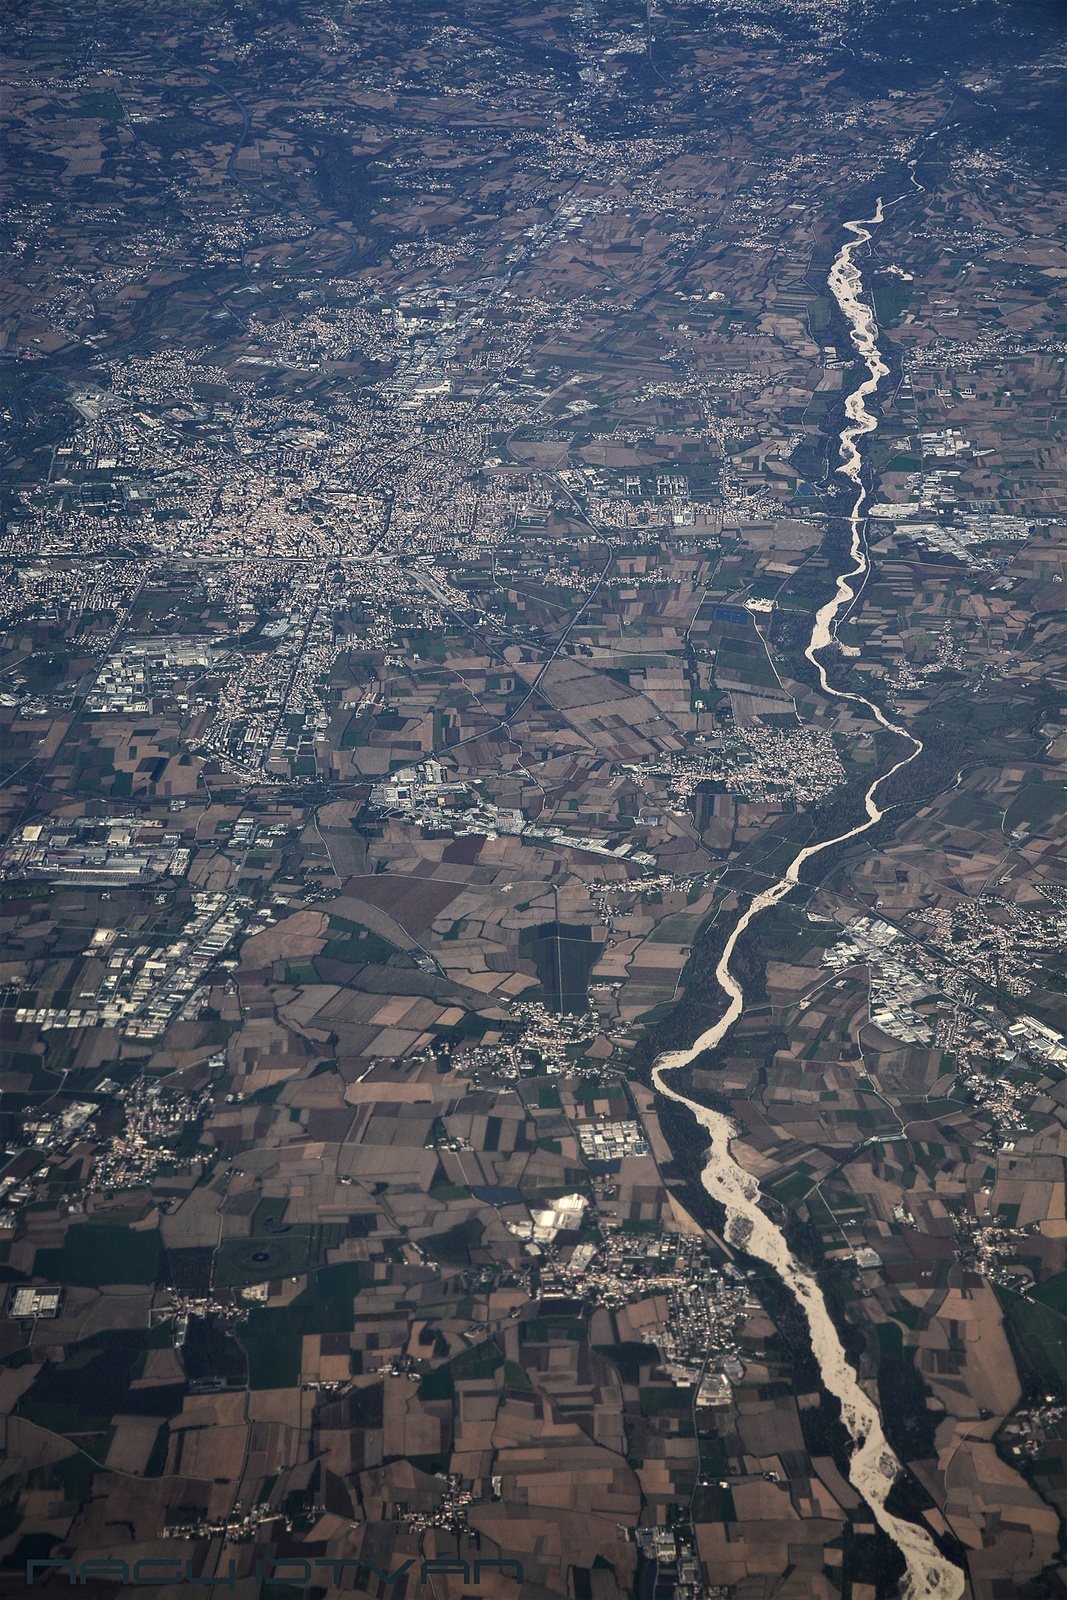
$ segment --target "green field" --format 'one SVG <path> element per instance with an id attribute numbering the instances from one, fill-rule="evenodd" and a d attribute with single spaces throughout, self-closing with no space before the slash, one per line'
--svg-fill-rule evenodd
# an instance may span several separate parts
<path id="1" fill-rule="evenodd" d="M 366 927 L 341 918 L 331 917 L 329 921 L 330 938 L 321 953 L 320 957 L 355 964 L 386 964 L 391 956 L 400 954 L 398 947 Z"/>
<path id="2" fill-rule="evenodd" d="M 156 1281 L 161 1255 L 160 1235 L 157 1230 L 138 1232 L 111 1225 L 85 1223 L 72 1226 L 62 1247 L 37 1250 L 34 1260 L 34 1274 L 62 1284 L 84 1287 L 98 1287 L 105 1284 L 150 1284 Z"/>
<path id="3" fill-rule="evenodd" d="M 695 1391 L 693 1387 L 675 1385 L 670 1387 L 646 1387 L 639 1389 L 640 1408 L 642 1417 L 651 1417 L 667 1412 L 691 1412 L 695 1397 Z"/>
<path id="4" fill-rule="evenodd" d="M 301 1338 L 306 1334 L 351 1331 L 353 1324 L 353 1302 L 364 1281 L 359 1263 L 338 1263 L 313 1273 L 304 1291 L 285 1307 L 255 1307 L 249 1314 L 245 1344 L 254 1341 L 268 1342 L 272 1339 Z"/>
<path id="5" fill-rule="evenodd" d="M 242 1339 L 248 1358 L 250 1389 L 290 1388 L 299 1383 L 302 1357 L 302 1338 L 298 1335 Z"/>
<path id="6" fill-rule="evenodd" d="M 716 672 L 729 671 L 739 674 L 745 684 L 757 687 L 780 688 L 777 676 L 766 656 L 745 655 L 720 648 L 716 658 Z M 720 681 L 718 687 L 724 687 Z"/>
<path id="7" fill-rule="evenodd" d="M 1056 1311 L 1067 1314 L 1067 1273 L 1061 1273 L 1033 1291 L 1031 1298 Z M 1063 1331 L 1067 1337 L 1067 1328 Z"/>
<path id="8" fill-rule="evenodd" d="M 949 825 L 967 827 L 977 831 L 999 829 L 1001 824 L 1001 813 L 999 808 L 978 797 L 962 794 L 954 798 L 941 814 L 941 820 Z"/>
<path id="9" fill-rule="evenodd" d="M 1021 1298 L 1006 1290 L 997 1290 L 1005 1315 L 1005 1321 L 1022 1368 L 1027 1369 L 1033 1382 L 1042 1389 L 1060 1392 L 1067 1384 L 1067 1325 L 1062 1314 L 1045 1305 Z"/>
<path id="10" fill-rule="evenodd" d="M 648 938 L 650 943 L 670 943 L 690 946 L 696 942 L 702 924 L 707 913 L 680 912 L 665 919 Z"/>
<path id="11" fill-rule="evenodd" d="M 1005 814 L 1004 826 L 1005 832 L 1011 832 L 1027 823 L 1036 828 L 1042 826 L 1058 813 L 1067 809 L 1067 801 L 1062 784 L 1056 781 L 1047 783 L 1030 783 L 1022 785 Z"/>
<path id="12" fill-rule="evenodd" d="M 19 1414 L 56 1433 L 82 1433 L 106 1431 L 114 1414 L 122 1407 L 131 1379 L 137 1375 L 149 1335 L 146 1330 L 109 1330 L 66 1348 L 66 1359 L 59 1363 L 47 1362 L 19 1403 Z"/>
<path id="13" fill-rule="evenodd" d="M 309 1234 L 293 1232 L 285 1234 L 257 1236 L 249 1239 L 226 1240 L 215 1254 L 214 1281 L 217 1287 L 236 1287 L 277 1278 L 297 1276 L 308 1270 Z"/>

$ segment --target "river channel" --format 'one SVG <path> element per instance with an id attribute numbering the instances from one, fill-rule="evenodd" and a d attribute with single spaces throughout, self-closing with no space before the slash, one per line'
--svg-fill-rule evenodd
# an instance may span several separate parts
<path id="1" fill-rule="evenodd" d="M 730 1142 L 738 1133 L 730 1119 L 673 1090 L 664 1076 L 718 1044 L 744 1010 L 745 996 L 729 965 L 738 940 L 756 917 L 785 898 L 797 885 L 803 864 L 828 848 L 864 833 L 883 816 L 874 796 L 886 779 L 918 756 L 923 744 L 864 697 L 832 688 L 818 654 L 832 642 L 839 616 L 851 605 L 868 571 L 860 440 L 877 429 L 877 419 L 866 407 L 888 370 L 878 350 L 876 316 L 864 300 L 861 274 L 852 257 L 872 238 L 870 228 L 883 220 L 881 199 L 872 218 L 844 223 L 850 237 L 837 254 L 828 275 L 828 286 L 850 326 L 852 342 L 867 368 L 867 377 L 846 399 L 838 471 L 855 489 L 850 517 L 852 566 L 836 580 L 836 595 L 818 611 L 805 654 L 817 670 L 824 693 L 863 705 L 883 727 L 910 740 L 910 752 L 869 786 L 864 801 L 867 819 L 841 835 L 801 849 L 779 881 L 756 895 L 734 925 L 715 971 L 716 979 L 729 1001 L 723 1016 L 688 1049 L 659 1055 L 652 1074 L 659 1092 L 687 1107 L 712 1138 L 702 1180 L 707 1192 L 726 1208 L 726 1239 L 772 1266 L 796 1298 L 808 1319 L 813 1351 L 826 1388 L 840 1400 L 842 1420 L 854 1443 L 849 1466 L 850 1481 L 871 1507 L 878 1524 L 899 1548 L 907 1566 L 901 1592 L 910 1600 L 958 1600 L 966 1583 L 962 1571 L 942 1556 L 923 1527 L 898 1518 L 886 1509 L 886 1498 L 902 1467 L 885 1438 L 878 1406 L 860 1384 L 847 1358 L 813 1273 L 790 1252 L 781 1231 L 760 1208 L 758 1183 L 731 1155 Z"/>

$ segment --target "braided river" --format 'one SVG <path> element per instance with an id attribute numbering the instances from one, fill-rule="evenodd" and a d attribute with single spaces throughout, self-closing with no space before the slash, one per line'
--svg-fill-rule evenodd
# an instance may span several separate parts
<path id="1" fill-rule="evenodd" d="M 910 1600 L 958 1600 L 966 1586 L 963 1571 L 942 1556 L 924 1528 L 887 1511 L 886 1499 L 902 1467 L 885 1438 L 878 1406 L 861 1386 L 848 1360 L 814 1274 L 789 1250 L 782 1232 L 760 1208 L 758 1183 L 731 1155 L 730 1142 L 738 1133 L 730 1118 L 703 1106 L 670 1087 L 669 1074 L 718 1044 L 744 1011 L 745 995 L 730 966 L 737 941 L 754 920 L 796 888 L 804 864 L 832 846 L 862 835 L 884 815 L 875 798 L 880 786 L 921 752 L 922 743 L 861 695 L 832 688 L 818 654 L 833 642 L 838 619 L 854 600 L 869 570 L 864 509 L 867 500 L 859 441 L 877 429 L 877 418 L 866 407 L 888 370 L 880 355 L 875 314 L 864 298 L 862 276 L 852 257 L 873 238 L 870 229 L 883 220 L 881 199 L 872 217 L 843 224 L 850 237 L 835 256 L 827 283 L 850 328 L 852 342 L 867 369 L 867 378 L 846 398 L 838 472 L 852 487 L 850 568 L 836 579 L 836 595 L 817 612 L 806 652 L 827 695 L 864 706 L 881 726 L 909 741 L 910 752 L 872 783 L 863 799 L 867 818 L 841 835 L 801 849 L 777 883 L 755 895 L 732 928 L 716 968 L 715 978 L 729 1001 L 723 1016 L 686 1050 L 661 1053 L 652 1073 L 659 1092 L 687 1107 L 712 1138 L 702 1176 L 704 1189 L 726 1208 L 726 1240 L 771 1265 L 796 1298 L 808 1321 L 813 1352 L 827 1390 L 840 1400 L 842 1420 L 853 1442 L 849 1479 L 870 1506 L 880 1527 L 898 1547 L 906 1564 L 901 1593 Z"/>

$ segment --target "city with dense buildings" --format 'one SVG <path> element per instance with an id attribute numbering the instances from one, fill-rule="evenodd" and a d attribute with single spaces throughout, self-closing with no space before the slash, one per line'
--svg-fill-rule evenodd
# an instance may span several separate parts
<path id="1" fill-rule="evenodd" d="M 1062 27 L 1047 0 L 884 0 L 402 0 L 174 0 L 99 8 L 25 0 L 3 37 L 2 481 L 0 485 L 0 1595 L 213 1591 L 253 1600 L 809 1600 L 1061 1600 L 1067 1584 L 1067 880 L 1063 244 Z M 841 1370 L 879 1420 L 886 1487 L 871 1493 Z M 733 1173 L 804 1281 L 801 1295 L 716 1185 Z"/>

